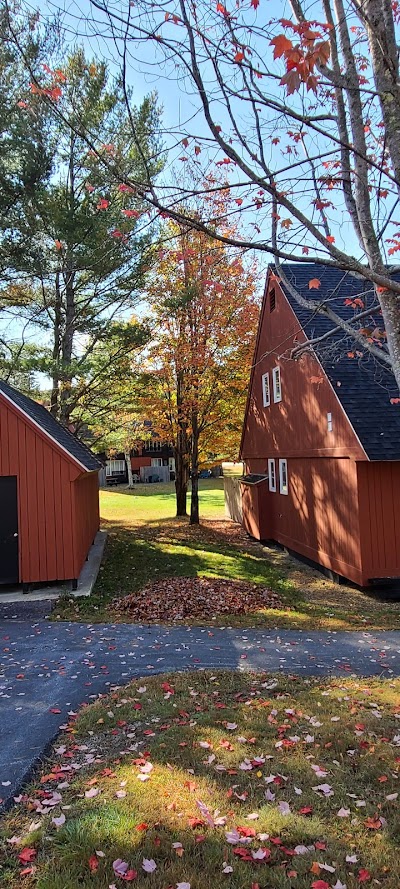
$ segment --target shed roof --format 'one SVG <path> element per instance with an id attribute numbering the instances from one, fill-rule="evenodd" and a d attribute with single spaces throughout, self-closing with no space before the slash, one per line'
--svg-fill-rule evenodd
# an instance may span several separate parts
<path id="1" fill-rule="evenodd" d="M 103 466 L 91 450 L 55 419 L 44 406 L 23 394 L 6 382 L 0 380 L 0 392 L 7 400 L 12 402 L 19 410 L 39 427 L 46 436 L 66 451 L 73 460 L 78 463 L 87 471 L 97 471 Z"/>
<path id="2" fill-rule="evenodd" d="M 316 344 L 313 348 L 337 396 L 370 460 L 400 460 L 400 403 L 391 403 L 391 398 L 398 398 L 399 394 L 394 377 L 387 365 L 364 350 L 349 336 L 340 330 L 321 343 Z M 326 302 L 343 318 L 349 321 L 362 310 L 360 306 L 345 305 L 345 300 L 360 298 L 367 309 L 377 304 L 374 290 L 369 282 L 358 276 L 319 264 L 284 263 L 282 267 L 289 281 L 306 297 Z M 281 285 L 290 305 L 308 338 L 320 337 L 335 327 L 332 321 L 322 314 L 313 314 L 298 303 L 283 284 Z M 378 313 L 366 317 L 359 323 L 359 327 L 383 327 L 382 317 Z M 309 281 L 316 277 L 321 283 L 317 290 L 309 289 Z M 399 282 L 400 273 L 396 270 L 393 275 Z"/>

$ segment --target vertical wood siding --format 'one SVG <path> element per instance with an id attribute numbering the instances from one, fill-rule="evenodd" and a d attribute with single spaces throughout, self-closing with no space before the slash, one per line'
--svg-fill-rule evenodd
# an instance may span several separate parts
<path id="1" fill-rule="evenodd" d="M 298 321 L 280 288 L 275 283 L 276 299 L 274 312 L 270 312 L 268 294 L 264 300 L 261 316 L 243 432 L 240 458 L 244 460 L 273 457 L 279 452 L 281 456 L 351 456 L 355 459 L 366 460 L 366 455 L 319 362 L 308 352 L 298 360 L 289 360 L 290 350 L 305 340 Z M 275 404 L 273 399 L 272 370 L 276 365 L 280 367 L 281 378 L 282 400 Z M 262 392 L 262 375 L 269 373 L 271 404 L 264 408 Z M 328 431 L 327 413 L 332 414 L 332 431 Z"/>
<path id="2" fill-rule="evenodd" d="M 359 506 L 361 521 L 361 541 L 363 565 L 364 583 L 375 578 L 400 577 L 400 462 L 376 462 L 358 465 Z"/>
<path id="3" fill-rule="evenodd" d="M 259 506 L 253 513 L 253 519 L 246 518 L 246 525 L 250 527 L 255 521 L 259 523 L 257 537 L 262 540 L 273 539 L 290 549 L 360 584 L 364 583 L 360 545 L 360 523 L 357 486 L 357 464 L 350 459 L 340 458 L 299 459 L 291 458 L 288 462 L 288 472 L 289 494 L 285 495 L 279 493 L 279 483 L 276 492 L 269 492 L 264 486 L 262 497 L 263 509 Z M 248 471 L 255 472 L 261 471 L 260 461 L 247 460 Z M 252 508 L 252 504 L 243 502 L 244 511 Z"/>
<path id="4" fill-rule="evenodd" d="M 99 481 L 97 472 L 91 472 L 80 476 L 73 485 L 74 511 L 73 521 L 74 527 L 74 548 L 75 570 L 74 577 L 78 577 L 89 549 L 99 528 L 99 499 L 98 495 Z"/>
<path id="5" fill-rule="evenodd" d="M 17 475 L 19 539 L 19 566 L 20 582 L 52 581 L 70 579 L 78 576 L 91 542 L 98 528 L 98 473 L 86 473 L 81 484 L 79 467 L 65 456 L 31 423 L 0 398 L 0 476 Z M 86 494 L 74 496 L 76 486 Z"/>

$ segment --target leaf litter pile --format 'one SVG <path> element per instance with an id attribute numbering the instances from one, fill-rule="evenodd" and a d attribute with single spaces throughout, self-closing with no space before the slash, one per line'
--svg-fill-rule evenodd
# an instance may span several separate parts
<path id="1" fill-rule="evenodd" d="M 269 589 L 254 583 L 239 581 L 222 580 L 218 578 L 194 577 L 171 577 L 148 584 L 139 591 L 114 601 L 113 609 L 118 612 L 127 613 L 137 621 L 178 621 L 192 618 L 209 620 L 211 616 L 223 614 L 250 614 L 264 608 L 283 608 L 284 606 L 278 595 Z"/>
<path id="2" fill-rule="evenodd" d="M 27 788 L 3 822 L 1 840 L 2 887 L 50 889 L 211 889 L 217 885 L 233 889 L 398 889 L 400 882 L 398 794 L 400 781 L 400 680 L 315 680 L 199 671 L 190 675 L 159 676 L 136 681 L 74 714 L 35 784 Z"/>

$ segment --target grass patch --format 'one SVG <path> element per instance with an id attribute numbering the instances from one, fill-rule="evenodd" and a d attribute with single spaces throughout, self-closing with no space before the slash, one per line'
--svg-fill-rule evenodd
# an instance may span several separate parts
<path id="1" fill-rule="evenodd" d="M 40 889 L 107 889 L 110 885 L 157 889 L 189 884 L 192 889 L 213 889 L 218 881 L 232 889 L 291 889 L 311 889 L 314 883 L 321 889 L 344 885 L 356 889 L 363 885 L 397 889 L 400 884 L 400 821 L 396 798 L 400 781 L 400 680 L 313 680 L 200 671 L 194 674 L 140 679 L 83 709 L 60 740 L 36 783 L 28 788 L 20 803 L 4 818 L 1 830 L 2 888 L 17 889 L 23 885 Z M 25 848 L 33 849 L 30 874 L 22 878 L 18 854 Z M 119 859 L 137 875 L 127 882 L 115 874 L 113 863 Z M 156 864 L 151 874 L 142 869 L 145 861 Z M 64 825 L 57 827 L 51 819 L 65 817 Z M 49 814 L 39 812 L 57 799 Z"/>
<path id="2" fill-rule="evenodd" d="M 200 508 L 202 523 L 199 527 L 188 525 L 188 519 L 175 519 L 175 497 L 173 484 L 138 485 L 132 492 L 125 488 L 100 491 L 102 526 L 109 532 L 105 556 L 92 596 L 84 599 L 65 597 L 58 602 L 52 619 L 104 621 L 129 621 L 129 616 L 115 612 L 111 606 L 112 600 L 139 591 L 148 583 L 170 577 L 212 577 L 260 584 L 277 592 L 285 607 L 278 609 L 260 609 L 254 613 L 242 615 L 227 614 L 214 616 L 210 601 L 210 621 L 220 626 L 347 630 L 366 629 L 400 629 L 400 603 L 388 604 L 348 585 L 340 586 L 330 581 L 319 572 L 302 565 L 281 551 L 270 549 L 248 539 L 240 527 L 224 519 L 223 479 L 200 480 Z"/>

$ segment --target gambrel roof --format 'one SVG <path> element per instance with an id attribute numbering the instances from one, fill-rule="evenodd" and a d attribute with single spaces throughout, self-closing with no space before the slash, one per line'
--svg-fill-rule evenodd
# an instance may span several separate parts
<path id="1" fill-rule="evenodd" d="M 394 377 L 387 365 L 364 350 L 345 332 L 338 330 L 327 339 L 313 346 L 313 350 L 333 388 L 369 459 L 374 460 L 400 460 L 400 404 L 390 400 L 400 398 Z M 360 305 L 352 305 L 344 301 L 360 299 L 366 309 L 376 305 L 376 297 L 370 283 L 361 277 L 319 264 L 283 263 L 282 268 L 289 282 L 306 298 L 328 303 L 338 315 L 349 321 L 364 308 Z M 318 338 L 334 329 L 334 323 L 323 314 L 313 313 L 302 307 L 279 280 L 281 287 L 307 338 Z M 382 317 L 378 312 L 364 318 L 358 323 L 361 328 L 383 329 Z M 318 289 L 309 289 L 309 282 L 314 278 L 321 282 Z M 393 275 L 399 282 L 400 274 L 397 270 Z M 272 265 L 270 272 L 279 276 Z"/>
<path id="2" fill-rule="evenodd" d="M 102 468 L 102 464 L 89 448 L 58 422 L 43 405 L 26 396 L 4 381 L 0 381 L 0 396 L 3 395 L 7 401 L 11 402 L 18 410 L 32 421 L 35 425 L 41 429 L 45 436 L 54 442 L 86 471 L 97 471 Z"/>

